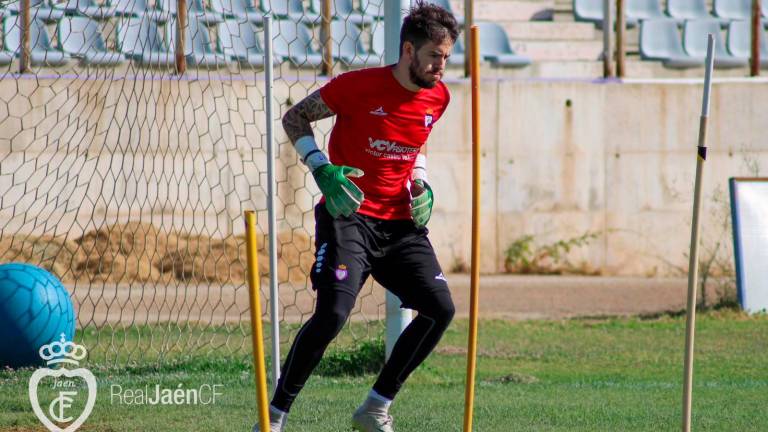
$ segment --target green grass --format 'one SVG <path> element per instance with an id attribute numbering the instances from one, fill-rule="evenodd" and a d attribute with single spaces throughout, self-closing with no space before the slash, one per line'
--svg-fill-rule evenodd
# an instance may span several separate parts
<path id="1" fill-rule="evenodd" d="M 474 431 L 655 431 L 678 430 L 681 416 L 684 317 L 664 316 L 652 319 L 633 318 L 511 322 L 484 321 L 480 322 Z M 256 418 L 252 371 L 248 358 L 238 356 L 202 356 L 165 364 L 159 368 L 138 361 L 129 368 L 88 364 L 99 380 L 100 392 L 96 407 L 82 430 L 105 431 L 249 431 Z M 749 317 L 731 310 L 699 314 L 697 321 L 693 428 L 698 431 L 768 431 L 768 316 Z M 461 431 L 463 418 L 467 320 L 454 322 L 434 355 L 416 371 L 399 396 L 392 409 L 397 431 Z M 360 376 L 313 376 L 296 402 L 289 419 L 288 432 L 350 431 L 347 420 L 376 377 L 367 374 Z M 223 395 L 213 406 L 129 406 L 110 402 L 110 385 L 133 389 L 158 384 L 165 388 L 191 388 L 206 384 L 221 384 Z M 30 410 L 26 387 L 31 371 L 0 371 L 0 430 L 26 431 L 43 430 Z"/>

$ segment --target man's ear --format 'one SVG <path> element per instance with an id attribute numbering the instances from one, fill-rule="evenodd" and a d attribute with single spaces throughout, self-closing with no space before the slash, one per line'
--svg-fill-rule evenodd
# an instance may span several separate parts
<path id="1" fill-rule="evenodd" d="M 408 57 L 412 59 L 413 58 L 415 57 L 415 48 L 414 44 L 408 41 L 405 41 L 403 45 L 403 55 Z"/>

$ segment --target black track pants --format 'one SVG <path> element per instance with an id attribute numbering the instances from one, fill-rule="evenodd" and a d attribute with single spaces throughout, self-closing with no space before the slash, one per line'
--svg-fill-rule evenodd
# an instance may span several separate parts
<path id="1" fill-rule="evenodd" d="M 437 344 L 453 317 L 455 310 L 446 281 L 424 228 L 419 229 L 409 220 L 388 221 L 356 214 L 349 217 L 331 218 L 322 203 L 315 208 L 316 226 L 316 260 L 311 272 L 313 287 L 317 292 L 317 301 L 314 314 L 299 331 L 287 356 L 272 404 L 279 409 L 287 411 L 321 358 L 326 348 L 343 327 L 354 305 L 359 292 L 369 274 L 401 300 L 403 306 L 419 313 L 401 335 L 373 388 L 384 397 L 394 398 L 404 382 L 414 369 L 423 362 Z"/>

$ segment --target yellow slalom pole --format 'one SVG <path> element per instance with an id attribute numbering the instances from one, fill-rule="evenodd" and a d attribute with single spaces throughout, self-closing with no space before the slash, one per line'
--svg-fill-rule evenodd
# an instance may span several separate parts
<path id="1" fill-rule="evenodd" d="M 266 372 L 264 356 L 262 319 L 261 321 L 260 284 L 258 269 L 257 241 L 256 232 L 256 214 L 252 211 L 245 211 L 248 279 L 252 337 L 254 365 L 257 393 L 257 408 L 259 415 L 260 432 L 269 432 L 269 419 L 267 395 L 267 389 Z"/>
<path id="2" fill-rule="evenodd" d="M 472 171 L 473 175 L 472 192 L 472 230 L 470 308 L 470 324 L 468 341 L 467 376 L 465 391 L 465 403 L 464 432 L 472 432 L 472 426 L 476 363 L 479 291 L 479 236 L 480 214 L 480 157 L 479 90 L 479 31 L 477 25 L 472 25 L 470 32 L 470 59 L 472 106 Z"/>

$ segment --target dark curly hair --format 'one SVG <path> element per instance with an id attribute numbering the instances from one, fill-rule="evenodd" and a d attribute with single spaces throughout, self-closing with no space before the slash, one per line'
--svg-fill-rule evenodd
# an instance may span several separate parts
<path id="1" fill-rule="evenodd" d="M 402 55 L 404 42 L 411 42 L 417 50 L 428 41 L 439 43 L 443 42 L 446 38 L 450 38 L 451 42 L 455 43 L 458 37 L 459 31 L 459 27 L 455 18 L 451 13 L 437 5 L 422 0 L 418 0 L 404 19 L 400 35 L 400 55 Z"/>

